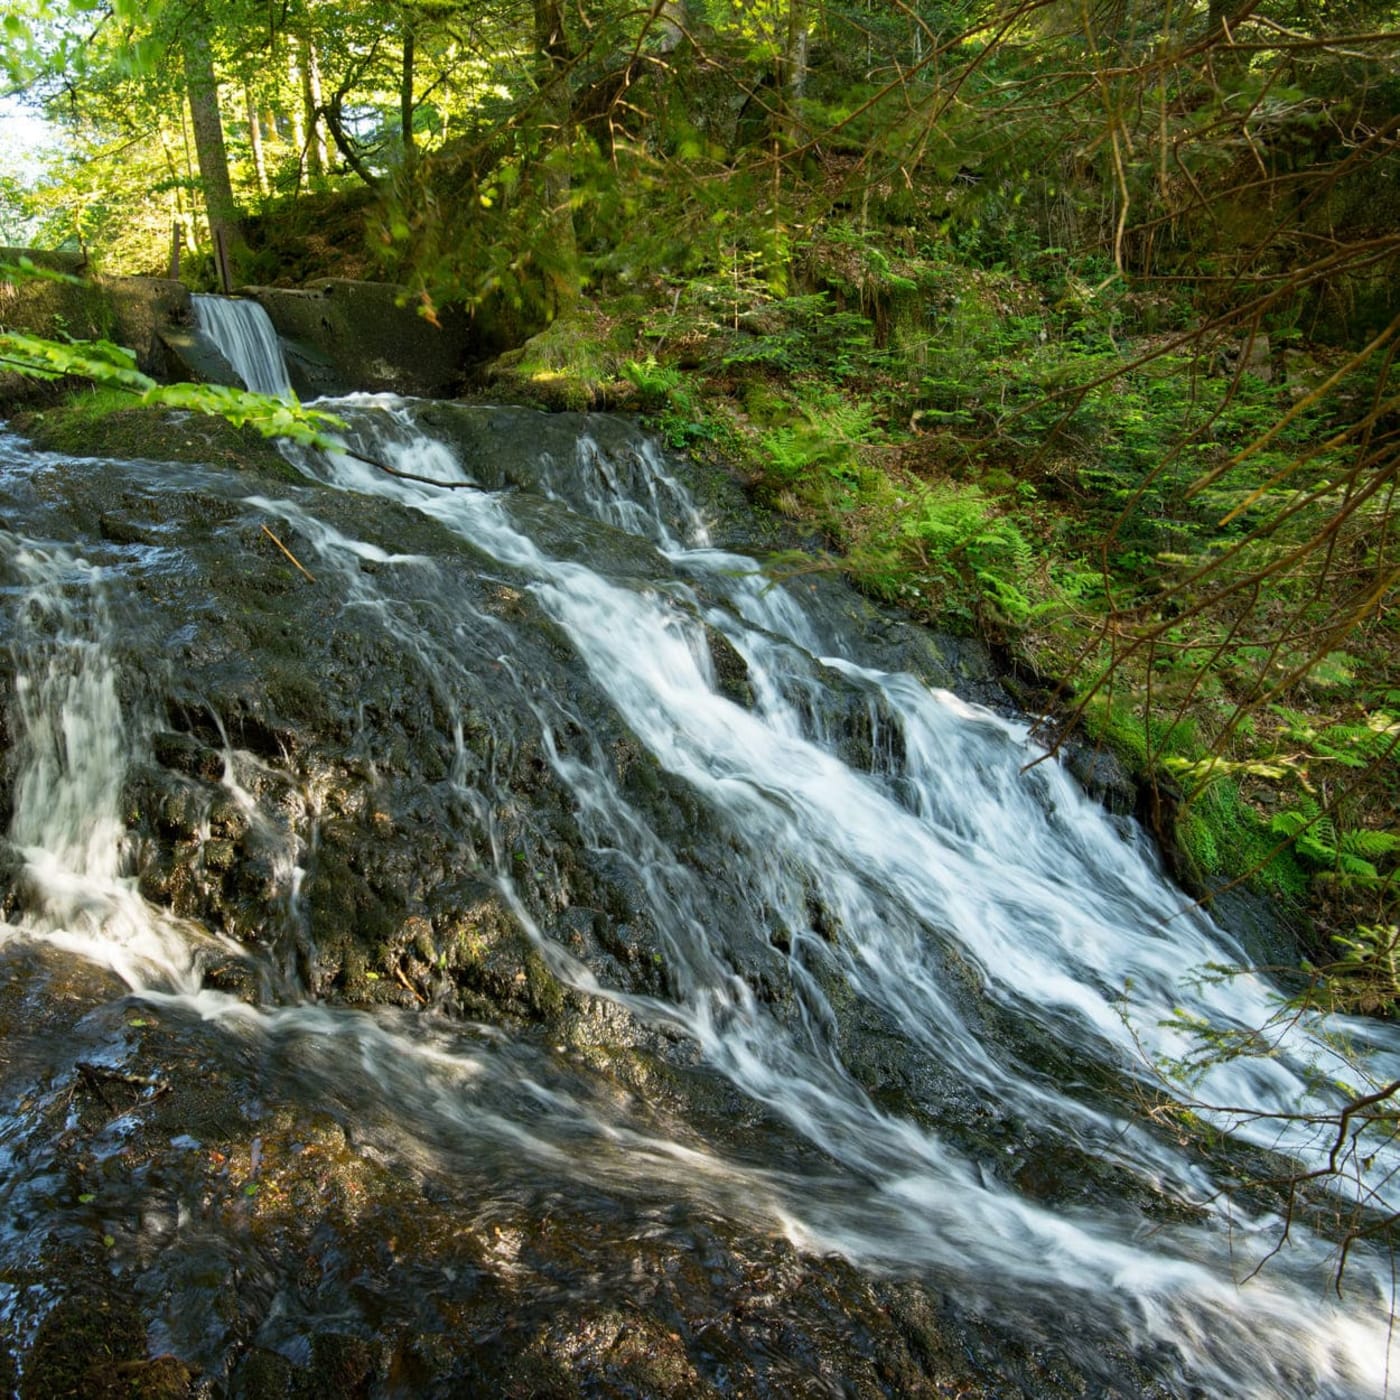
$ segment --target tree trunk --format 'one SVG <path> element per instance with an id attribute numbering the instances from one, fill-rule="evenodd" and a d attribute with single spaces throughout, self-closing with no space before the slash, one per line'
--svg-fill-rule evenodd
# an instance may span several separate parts
<path id="1" fill-rule="evenodd" d="M 783 113 L 782 134 L 789 150 L 800 143 L 800 121 L 797 108 L 805 95 L 808 67 L 809 30 L 807 0 L 790 0 L 786 38 L 778 75 L 780 99 Z"/>
<path id="2" fill-rule="evenodd" d="M 406 9 L 403 13 L 403 38 L 400 86 L 400 117 L 403 166 L 406 174 L 412 176 L 416 159 L 416 149 L 414 139 L 414 73 L 416 37 L 412 14 Z"/>
<path id="3" fill-rule="evenodd" d="M 580 292 L 576 238 L 572 214 L 570 157 L 571 103 L 569 88 L 570 52 L 566 33 L 562 0 L 534 0 L 534 28 L 542 102 L 541 119 L 547 131 L 543 161 L 543 192 L 551 246 L 546 250 L 545 271 L 554 314 L 559 315 L 577 300 Z"/>
<path id="4" fill-rule="evenodd" d="M 314 114 L 306 105 L 306 95 L 307 76 L 304 60 L 298 57 L 294 46 L 289 62 L 289 77 L 293 93 L 300 89 L 303 95 L 303 103 L 299 106 L 294 97 L 291 102 L 289 115 L 292 143 L 296 153 L 298 172 L 298 187 L 308 165 L 307 122 Z"/>
<path id="5" fill-rule="evenodd" d="M 244 246 L 237 208 L 233 195 L 218 101 L 217 82 L 213 66 L 207 15 L 200 7 L 191 10 L 184 32 L 183 54 L 187 97 L 219 281 L 225 293 L 232 290 L 232 265 Z"/>
<path id="6" fill-rule="evenodd" d="M 254 97 L 251 89 L 245 87 L 245 100 L 250 143 L 259 192 L 265 196 L 269 193 L 269 187 L 259 115 Z"/>
<path id="7" fill-rule="evenodd" d="M 313 176 L 323 176 L 329 170 L 329 156 L 324 125 L 319 116 L 323 100 L 319 64 L 314 42 L 308 37 L 300 41 L 302 89 L 306 128 L 310 144 L 306 149 L 309 169 Z"/>
<path id="8" fill-rule="evenodd" d="M 341 97 L 338 93 L 321 113 L 337 148 L 352 171 L 369 187 L 376 190 L 380 189 L 380 181 L 366 165 L 356 149 L 353 141 L 344 129 L 341 114 Z"/>
<path id="9" fill-rule="evenodd" d="M 661 37 L 658 47 L 659 53 L 672 53 L 684 39 L 688 20 L 685 0 L 663 0 L 658 13 L 660 23 Z"/>

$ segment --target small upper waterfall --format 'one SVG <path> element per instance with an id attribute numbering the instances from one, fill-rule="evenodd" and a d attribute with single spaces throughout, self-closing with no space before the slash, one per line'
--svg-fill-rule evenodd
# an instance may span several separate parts
<path id="1" fill-rule="evenodd" d="M 249 390 L 281 396 L 290 392 L 290 378 L 277 335 L 265 310 L 257 302 L 196 293 L 192 298 L 199 330 L 224 354 Z"/>

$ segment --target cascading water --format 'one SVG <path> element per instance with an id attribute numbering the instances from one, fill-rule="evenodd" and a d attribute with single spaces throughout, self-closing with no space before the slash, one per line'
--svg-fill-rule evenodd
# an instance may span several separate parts
<path id="1" fill-rule="evenodd" d="M 490 439 L 532 424 L 475 409 L 479 454 L 453 449 L 425 405 L 360 398 L 339 403 L 362 453 L 463 490 L 397 480 L 352 457 L 299 460 L 321 486 L 248 492 L 235 477 L 129 478 L 132 492 L 200 492 L 203 518 L 259 521 L 294 548 L 308 598 L 338 597 L 334 616 L 307 614 L 307 628 L 382 630 L 402 672 L 384 692 L 366 687 L 347 749 L 365 776 L 363 821 L 447 831 L 423 907 L 451 912 L 463 876 L 507 909 L 532 950 L 517 980 L 552 979 L 615 1036 L 706 1085 L 724 1108 L 689 1120 L 617 1088 L 610 1051 L 573 1056 L 527 1035 L 413 1014 L 368 1016 L 304 997 L 333 904 L 327 875 L 352 810 L 308 758 L 219 723 L 217 771 L 178 790 L 202 794 L 201 857 L 222 871 L 230 842 L 214 834 L 222 802 L 274 893 L 248 947 L 142 900 L 119 808 L 124 777 L 160 729 L 158 664 L 123 691 L 117 641 L 113 589 L 159 602 L 178 571 L 165 536 L 108 551 L 106 573 L 67 550 L 5 535 L 11 587 L 42 646 L 21 642 L 15 701 L 18 760 L 10 834 L 27 892 L 5 935 L 111 966 L 146 1004 L 257 1045 L 265 1071 L 385 1129 L 379 1151 L 448 1164 L 455 1191 L 608 1196 L 624 1242 L 655 1235 L 658 1210 L 678 1208 L 788 1238 L 813 1257 L 836 1253 L 872 1276 L 923 1279 L 1019 1336 L 1050 1339 L 1107 1385 L 1162 1394 L 1360 1396 L 1382 1392 L 1390 1360 L 1388 1264 L 1356 1246 L 1341 1301 L 1330 1292 L 1336 1249 L 1294 1221 L 1288 1246 L 1243 1287 L 1285 1228 L 1266 1196 L 1242 1191 L 1132 1109 L 1154 1086 L 1152 1063 L 1188 1050 L 1184 1017 L 1228 1028 L 1266 1023 L 1276 1002 L 1262 979 L 1187 982 L 1191 970 L 1246 961 L 1240 948 L 1164 879 L 1137 833 L 1092 804 L 1056 764 L 1033 766 L 1026 727 L 879 664 L 878 647 L 834 605 L 765 583 L 747 556 L 711 546 L 694 502 L 647 443 L 604 444 L 598 419 L 569 454 L 555 442 L 505 461 Z M 1335 1040 L 1370 1047 L 1378 1080 L 1396 1077 L 1400 1048 L 1388 1027 L 1339 1022 L 1281 1030 L 1273 1056 L 1218 1063 L 1197 1088 L 1202 1099 L 1258 1115 L 1339 1104 L 1350 1068 Z M 413 809 L 389 817 L 403 717 L 374 713 L 399 704 L 425 710 L 439 756 Z M 1240 1128 L 1261 1149 L 1316 1166 L 1328 1147 L 1318 1128 L 1264 1116 Z M 215 986 L 209 969 L 231 956 L 263 970 L 257 1005 Z M 197 1327 L 167 1317 L 161 1338 L 208 1367 L 218 1359 Z M 266 1344 L 288 1348 L 305 1319 L 281 1306 L 262 1323 Z M 426 553 L 406 522 L 417 515 L 467 554 Z M 4 475 L 19 502 L 34 460 L 11 446 Z M 529 804 L 546 781 L 567 799 L 551 827 Z M 404 546 L 373 542 L 353 522 L 405 506 L 382 523 Z M 1155 1380 L 1114 1383 L 1115 1346 Z M 181 706 L 236 711 L 184 682 Z"/>
<path id="2" fill-rule="evenodd" d="M 199 330 L 216 344 L 249 390 L 282 397 L 290 392 L 290 377 L 276 332 L 265 310 L 257 302 L 207 294 L 193 294 L 191 298 Z"/>

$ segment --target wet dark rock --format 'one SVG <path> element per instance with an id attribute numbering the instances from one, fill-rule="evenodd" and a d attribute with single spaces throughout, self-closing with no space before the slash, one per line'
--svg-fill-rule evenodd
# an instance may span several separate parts
<path id="1" fill-rule="evenodd" d="M 168 376 L 177 380 L 225 385 L 239 385 L 242 381 L 233 366 L 205 335 L 182 326 L 163 326 L 157 331 L 160 342 L 166 353 Z"/>
<path id="2" fill-rule="evenodd" d="M 131 544 L 150 545 L 158 543 L 157 539 L 149 532 L 116 514 L 111 512 L 105 512 L 99 518 L 99 529 L 104 539 L 120 544 Z"/>
<path id="3" fill-rule="evenodd" d="M 414 421 L 433 436 L 449 445 L 469 478 L 492 490 L 515 488 L 541 494 L 552 493 L 578 507 L 585 507 L 590 488 L 586 473 L 578 471 L 581 440 L 594 446 L 583 450 L 585 457 L 599 455 L 609 463 L 608 472 L 624 490 L 640 478 L 639 456 L 643 441 L 633 421 L 618 415 L 570 412 L 548 413 L 535 409 L 434 401 L 414 407 Z M 681 459 L 667 459 L 666 468 L 687 491 L 717 548 L 775 549 L 789 542 L 784 528 L 771 518 L 756 515 L 738 479 L 718 468 L 705 469 Z M 679 538 L 686 538 L 690 521 L 678 498 L 660 502 L 666 526 Z"/>
<path id="4" fill-rule="evenodd" d="M 918 1287 L 871 1282 L 838 1260 L 805 1258 L 789 1245 L 658 1199 L 640 1236 L 596 1188 L 479 1205 L 488 1163 L 393 1164 L 385 1155 L 392 1126 L 341 1118 L 345 1085 L 332 1085 L 314 1106 L 283 1067 L 238 1054 L 237 1042 L 180 1012 L 123 1011 L 97 977 L 76 983 L 47 955 L 4 953 L 0 1025 L 11 1053 L 0 1067 L 6 1104 L 21 1087 L 30 1094 L 3 1122 L 6 1142 L 19 1146 L 19 1193 L 11 1195 L 4 1282 L 38 1281 L 0 1321 L 6 1342 L 33 1328 L 21 1356 L 20 1396 L 189 1396 L 503 1395 L 614 1396 L 773 1394 L 936 1395 L 957 1378 L 971 1395 L 981 1394 L 960 1355 L 957 1328 Z M 77 1064 L 121 1045 L 111 1074 L 131 1077 L 123 1104 L 104 1104 L 83 1090 Z M 55 1144 L 35 1129 L 61 1123 L 75 1083 L 84 1111 Z"/>
<path id="5" fill-rule="evenodd" d="M 57 1304 L 40 1325 L 26 1360 L 25 1375 L 18 1389 L 20 1400 L 64 1400 L 75 1395 L 90 1400 L 181 1400 L 189 1394 L 191 1379 L 189 1368 L 172 1356 L 148 1356 L 144 1321 L 133 1300 L 102 1287 L 90 1293 L 69 1295 Z"/>
<path id="6" fill-rule="evenodd" d="M 154 758 L 163 768 L 205 781 L 218 781 L 223 767 L 222 755 L 190 734 L 177 731 L 157 731 L 151 739 Z"/>
<path id="7" fill-rule="evenodd" d="M 92 458 L 114 456 L 140 458 L 155 462 L 211 463 L 237 471 L 255 471 L 271 477 L 291 478 L 297 474 L 278 454 L 274 446 L 251 427 L 236 428 L 221 418 L 165 409 L 132 407 L 93 415 L 60 404 L 17 416 L 15 422 L 30 440 L 45 450 Z M 98 517 L 97 532 L 116 543 L 158 544 L 162 534 L 150 517 L 140 520 L 125 507 L 114 511 L 108 499 Z"/>
<path id="8" fill-rule="evenodd" d="M 752 687 L 749 680 L 747 663 L 730 642 L 716 628 L 706 626 L 706 637 L 718 693 L 747 709 L 751 709 L 755 703 Z"/>
<path id="9" fill-rule="evenodd" d="M 0 1282 L 21 1289 L 0 1336 L 18 1356 L 22 1397 L 95 1393 L 77 1354 L 105 1357 L 130 1394 L 230 1396 L 908 1396 L 1008 1394 L 1094 1393 L 1094 1369 L 1072 1344 L 1033 1352 L 975 1296 L 956 1307 L 929 1285 L 868 1277 L 840 1259 L 802 1253 L 729 1182 L 691 1199 L 666 1181 L 612 1180 L 605 1135 L 579 1132 L 576 1160 L 519 1170 L 529 1132 L 463 1149 L 459 1115 L 504 1116 L 496 1094 L 536 1092 L 541 1117 L 593 1099 L 625 1105 L 638 1132 L 749 1163 L 821 1162 L 821 1151 L 738 1091 L 679 1034 L 633 1014 L 631 998 L 680 999 L 687 991 L 646 897 L 646 879 L 702 880 L 727 931 L 728 972 L 784 1025 L 801 1024 L 807 982 L 825 988 L 842 1064 L 876 1101 L 996 1160 L 1022 1128 L 972 1102 L 936 1060 L 840 986 L 841 921 L 812 897 L 809 935 L 771 937 L 699 792 L 657 764 L 590 677 L 526 580 L 423 514 L 261 472 L 50 462 L 26 482 L 27 531 L 72 545 L 106 572 L 126 711 L 141 738 L 121 796 L 129 870 L 148 899 L 251 950 L 243 959 L 212 936 L 198 954 L 216 1008 L 130 1001 L 111 976 L 0 945 L 0 1146 L 14 1165 L 0 1241 Z M 651 587 L 663 570 L 655 548 L 551 507 L 526 462 L 558 430 L 561 458 L 579 425 L 524 418 L 435 405 L 424 416 L 453 429 L 469 472 L 537 495 L 528 512 L 558 551 L 602 552 L 630 586 Z M 864 664 L 911 671 L 934 685 L 991 686 L 985 653 L 924 635 L 828 580 L 810 590 L 816 617 L 857 622 Z M 900 726 L 857 678 L 825 668 L 802 703 L 840 756 L 878 778 L 900 766 Z M 677 870 L 657 873 L 644 851 L 599 842 L 560 768 L 585 759 L 674 851 Z M 463 1051 L 474 1071 L 414 1118 L 392 1112 L 417 1078 L 375 1039 L 407 1019 Z M 717 628 L 704 632 L 720 694 L 752 707 L 749 668 Z M 1012 1163 L 1043 1198 L 1066 1198 L 1081 1162 L 1071 1157 Z M 339 569 L 320 556 L 302 506 L 327 529 L 363 543 L 368 567 Z M 13 691 L 17 619 L 0 618 L 0 701 Z M 738 544 L 741 518 L 728 483 L 712 489 L 719 532 Z M 14 853 L 0 847 L 0 895 L 8 912 L 24 905 Z M 974 971 L 947 968 L 969 1007 L 981 994 Z M 607 995 L 565 986 L 564 966 L 588 971 Z M 602 418 L 584 425 L 601 441 L 625 430 Z M 1131 1359 L 1112 1357 L 1113 1375 L 1134 1377 Z M 292 566 L 264 525 L 306 566 Z"/>
<path id="10" fill-rule="evenodd" d="M 886 774 L 899 771 L 905 755 L 904 735 L 897 717 L 891 712 L 883 695 L 854 685 L 838 672 L 824 671 L 822 696 L 823 704 L 829 706 L 827 724 L 833 726 L 837 752 L 848 765 L 861 771 Z"/>
<path id="11" fill-rule="evenodd" d="M 1065 765 L 1089 795 L 1117 816 L 1128 816 L 1137 813 L 1140 795 L 1137 784 L 1119 757 L 1112 750 L 1071 739 L 1061 752 Z"/>

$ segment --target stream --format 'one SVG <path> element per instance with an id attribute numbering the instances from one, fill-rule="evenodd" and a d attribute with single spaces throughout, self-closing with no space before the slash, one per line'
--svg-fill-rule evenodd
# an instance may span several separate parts
<path id="1" fill-rule="evenodd" d="M 825 575 L 774 586 L 754 563 L 766 537 L 731 484 L 667 457 L 623 420 L 357 396 L 332 402 L 358 452 L 451 489 L 393 477 L 354 457 L 299 453 L 285 475 L 45 455 L 0 429 L 0 563 L 6 592 L 4 958 L 0 1316 L 20 1390 L 59 1354 L 77 1299 L 101 1298 L 145 1352 L 231 1395 L 300 1394 L 297 1378 L 351 1365 L 363 1394 L 1078 1394 L 1345 1397 L 1383 1394 L 1392 1356 L 1390 1259 L 1362 1240 L 1337 1291 L 1338 1247 L 1319 1225 L 1364 1195 L 1393 1210 L 1388 1148 L 1285 1225 L 1283 1196 L 1252 1181 L 1325 1161 L 1329 1130 L 1275 1115 L 1340 1105 L 1361 1052 L 1376 1083 L 1400 1076 L 1400 1036 L 1381 1023 L 1291 1021 L 1272 1032 L 1272 1054 L 1215 1063 L 1192 1088 L 1239 1140 L 1205 1153 L 1155 1107 L 1161 1066 L 1193 1049 L 1186 1019 L 1237 1030 L 1270 1023 L 1280 995 L 1261 975 L 1198 976 L 1257 957 L 1170 882 L 1143 833 L 1093 800 L 1003 703 L 979 653 L 886 616 Z"/>

